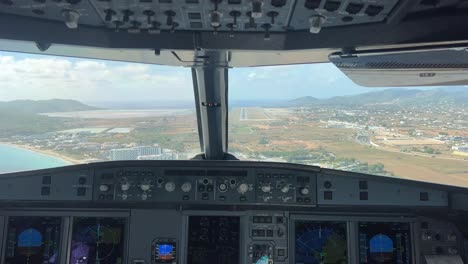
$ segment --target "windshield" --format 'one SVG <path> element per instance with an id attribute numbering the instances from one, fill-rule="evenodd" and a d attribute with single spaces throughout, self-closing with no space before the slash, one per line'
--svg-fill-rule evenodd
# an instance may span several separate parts
<path id="1" fill-rule="evenodd" d="M 385 88 L 366 88 L 355 85 L 332 64 L 325 64 L 229 69 L 229 151 L 241 160 L 277 161 L 313 165 L 347 171 L 389 176 L 460 186 L 468 186 L 468 88 L 461 87 Z M 19 171 L 109 160 L 161 160 L 190 159 L 200 152 L 191 71 L 187 68 L 0 52 L 0 78 L 2 85 L 0 92 L 0 172 Z"/>
<path id="2" fill-rule="evenodd" d="M 389 176 L 460 186 L 468 186 L 468 88 L 462 87 L 384 88 L 366 88 L 355 85 L 333 65 L 327 64 L 283 66 L 248 69 L 233 69 L 230 73 L 230 152 L 241 159 L 300 163 L 347 171 Z"/>
<path id="3" fill-rule="evenodd" d="M 191 73 L 188 68 L 156 66 L 142 64 L 80 59 L 61 57 L 0 52 L 0 123 L 0 172 L 20 171 L 99 161 L 116 160 L 164 160 L 189 159 L 200 152 Z"/>

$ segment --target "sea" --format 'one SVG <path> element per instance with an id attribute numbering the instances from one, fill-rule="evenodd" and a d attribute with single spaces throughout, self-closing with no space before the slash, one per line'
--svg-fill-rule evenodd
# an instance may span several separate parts
<path id="1" fill-rule="evenodd" d="M 4 173 L 20 171 L 40 169 L 58 167 L 62 166 L 71 165 L 69 163 L 61 159 L 21 148 L 8 145 L 0 144 L 0 173 Z"/>

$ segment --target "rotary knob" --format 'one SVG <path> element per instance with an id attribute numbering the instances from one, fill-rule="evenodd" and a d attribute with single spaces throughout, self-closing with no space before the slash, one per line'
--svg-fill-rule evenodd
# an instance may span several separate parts
<path id="1" fill-rule="evenodd" d="M 221 183 L 218 187 L 220 192 L 223 192 L 227 191 L 228 187 L 226 183 Z"/>
<path id="2" fill-rule="evenodd" d="M 263 192 L 267 193 L 271 192 L 271 188 L 272 189 L 270 184 L 266 184 L 262 186 L 261 189 Z"/>
<path id="3" fill-rule="evenodd" d="M 190 191 L 192 187 L 191 183 L 189 182 L 184 182 L 181 187 L 181 190 L 184 192 L 190 192 Z"/>
<path id="4" fill-rule="evenodd" d="M 249 188 L 247 184 L 245 183 L 241 183 L 243 184 L 240 184 L 238 188 L 238 192 L 242 194 L 247 192 Z"/>
<path id="5" fill-rule="evenodd" d="M 308 195 L 309 193 L 309 188 L 305 187 L 301 187 L 303 188 L 300 188 L 300 194 L 304 195 Z"/>
<path id="6" fill-rule="evenodd" d="M 289 186 L 287 183 L 286 185 L 285 185 L 281 188 L 281 192 L 285 193 L 289 192 L 290 187 Z"/>
<path id="7" fill-rule="evenodd" d="M 127 182 L 123 182 L 120 187 L 121 187 L 121 190 L 124 191 L 128 191 L 130 188 L 130 184 Z"/>
<path id="8" fill-rule="evenodd" d="M 99 187 L 99 189 L 101 192 L 105 192 L 109 191 L 110 187 L 109 189 L 109 185 L 105 184 L 101 184 Z"/>
<path id="9" fill-rule="evenodd" d="M 149 183 L 145 182 L 140 185 L 140 189 L 143 191 L 147 191 L 150 190 L 151 187 Z"/>
<path id="10" fill-rule="evenodd" d="M 171 182 L 167 182 L 165 185 L 165 190 L 168 192 L 173 192 L 175 189 L 176 188 L 175 183 Z"/>

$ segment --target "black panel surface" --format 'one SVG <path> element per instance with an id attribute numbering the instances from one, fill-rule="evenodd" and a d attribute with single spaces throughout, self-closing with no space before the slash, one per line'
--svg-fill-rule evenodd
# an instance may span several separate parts
<path id="1" fill-rule="evenodd" d="M 204 264 L 208 263 L 213 264 L 239 264 L 240 240 L 240 217 L 224 216 L 189 216 L 189 222 L 188 245 L 188 253 L 187 264 Z"/>

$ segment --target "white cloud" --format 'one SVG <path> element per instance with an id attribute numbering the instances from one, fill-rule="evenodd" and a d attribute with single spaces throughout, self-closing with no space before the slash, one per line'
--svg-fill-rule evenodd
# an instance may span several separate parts
<path id="1" fill-rule="evenodd" d="M 84 100 L 109 100 L 139 100 L 178 99 L 189 100 L 193 99 L 193 91 L 190 70 L 181 68 L 172 68 L 130 63 L 120 63 L 103 61 L 70 59 L 59 57 L 30 55 L 15 56 L 4 55 L 0 54 L 0 100 L 32 99 L 41 100 L 39 99 L 62 98 Z"/>

